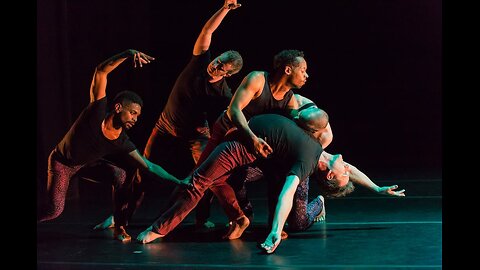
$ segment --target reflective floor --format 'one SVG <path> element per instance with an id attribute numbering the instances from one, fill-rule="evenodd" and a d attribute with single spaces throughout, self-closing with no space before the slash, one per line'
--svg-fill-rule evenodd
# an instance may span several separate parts
<path id="1" fill-rule="evenodd" d="M 440 179 L 417 179 L 392 182 L 375 181 L 380 185 L 398 184 L 406 189 L 407 198 L 394 198 L 377 195 L 359 187 L 346 198 L 326 199 L 327 218 L 325 223 L 316 223 L 305 232 L 290 234 L 288 239 L 282 241 L 274 254 L 268 255 L 261 253 L 257 246 L 266 237 L 266 186 L 261 182 L 249 184 L 250 196 L 254 205 L 255 217 L 251 225 L 240 239 L 228 241 L 221 238 L 226 231 L 226 218 L 217 202 L 213 204 L 211 221 L 216 224 L 216 228 L 206 232 L 196 231 L 193 225 L 193 212 L 167 237 L 149 244 L 141 244 L 136 242 L 124 243 L 112 240 L 112 230 L 92 231 L 93 226 L 108 216 L 111 209 L 109 188 L 102 185 L 85 182 L 79 183 L 79 198 L 67 201 L 64 213 L 55 220 L 37 225 L 37 269 L 232 269 L 416 269 L 442 269 L 442 187 Z M 168 189 L 153 187 L 146 196 L 144 203 L 132 220 L 128 229 L 133 239 L 153 221 L 168 194 Z M 310 194 L 314 197 L 318 191 L 312 186 Z"/>

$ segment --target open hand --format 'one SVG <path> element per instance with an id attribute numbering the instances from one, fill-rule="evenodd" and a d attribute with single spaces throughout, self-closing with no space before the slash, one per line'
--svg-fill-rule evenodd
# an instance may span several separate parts
<path id="1" fill-rule="evenodd" d="M 405 189 L 399 190 L 400 191 L 396 191 L 394 190 L 398 188 L 398 185 L 393 185 L 391 186 L 387 186 L 381 187 L 378 189 L 378 193 L 391 196 L 405 196 L 404 191 L 405 193 Z"/>
<path id="2" fill-rule="evenodd" d="M 140 52 L 136 50 L 130 49 L 129 52 L 133 57 L 134 67 L 135 69 L 137 66 L 137 61 L 139 67 L 143 67 L 143 64 L 147 64 L 156 59 L 142 52 Z"/>

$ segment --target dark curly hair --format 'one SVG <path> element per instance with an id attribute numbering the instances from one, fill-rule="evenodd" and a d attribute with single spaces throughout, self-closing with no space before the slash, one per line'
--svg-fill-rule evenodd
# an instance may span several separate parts
<path id="1" fill-rule="evenodd" d="M 278 69 L 282 69 L 286 66 L 290 66 L 297 67 L 300 63 L 296 57 L 300 57 L 305 58 L 303 52 L 298 50 L 283 50 L 276 55 L 274 56 L 273 65 L 273 70 L 275 73 Z"/>
<path id="2" fill-rule="evenodd" d="M 126 90 L 121 92 L 116 95 L 113 101 L 113 105 L 121 102 L 122 106 L 126 106 L 132 103 L 134 103 L 139 104 L 142 108 L 143 106 L 143 101 L 141 97 L 137 94 L 134 92 Z"/>

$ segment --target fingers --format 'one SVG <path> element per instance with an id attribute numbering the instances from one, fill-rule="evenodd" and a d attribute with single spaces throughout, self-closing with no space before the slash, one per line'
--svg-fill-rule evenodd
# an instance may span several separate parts
<path id="1" fill-rule="evenodd" d="M 139 52 L 138 52 L 134 55 L 136 55 L 136 58 L 138 61 L 140 69 L 142 66 L 142 62 L 143 62 L 141 57 L 141 53 Z"/>
<path id="2" fill-rule="evenodd" d="M 231 10 L 241 7 L 241 4 L 229 4 L 228 7 L 228 9 L 232 9 Z"/>
<path id="3" fill-rule="evenodd" d="M 155 58 L 145 54 L 141 52 L 136 51 L 133 56 L 134 66 L 135 69 L 137 66 L 137 61 L 140 68 L 143 67 L 143 64 L 147 64 L 154 60 L 155 60 Z"/>
<path id="4" fill-rule="evenodd" d="M 134 53 L 133 57 L 134 67 L 135 69 L 136 67 L 137 57 L 137 53 Z"/>
<path id="5" fill-rule="evenodd" d="M 267 240 L 263 243 L 260 245 L 263 250 L 268 254 L 270 254 L 274 252 L 278 246 L 280 242 L 281 239 L 272 238 L 274 239 L 271 239 L 276 241 L 273 243 Z"/>
<path id="6" fill-rule="evenodd" d="M 265 158 L 270 154 L 274 151 L 273 150 L 270 145 L 265 141 L 267 140 L 264 140 L 262 144 L 260 154 Z"/>
<path id="7" fill-rule="evenodd" d="M 146 54 L 142 53 L 142 55 L 146 60 L 150 62 L 151 61 L 155 60 L 155 58 Z"/>
<path id="8" fill-rule="evenodd" d="M 242 6 L 240 5 L 242 4 L 237 3 L 237 1 L 236 0 L 232 1 L 227 0 L 226 2 L 225 0 L 224 8 L 227 9 L 231 10 L 235 9 Z"/>
<path id="9" fill-rule="evenodd" d="M 262 150 L 257 153 L 262 156 L 264 158 L 268 158 L 268 154 L 269 155 L 274 151 L 266 149 L 262 149 Z"/>
<path id="10" fill-rule="evenodd" d="M 267 151 L 270 155 L 273 151 L 273 149 L 267 144 L 263 147 L 266 148 L 266 153 Z"/>
<path id="11" fill-rule="evenodd" d="M 400 191 L 396 191 L 394 190 L 398 188 L 398 185 L 393 185 L 388 188 L 388 193 L 394 196 L 403 196 L 401 197 L 405 196 L 404 191 L 405 193 L 405 189 L 399 190 Z"/>

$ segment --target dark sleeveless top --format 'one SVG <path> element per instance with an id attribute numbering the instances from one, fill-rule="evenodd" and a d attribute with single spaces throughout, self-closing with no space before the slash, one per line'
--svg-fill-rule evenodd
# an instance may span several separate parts
<path id="1" fill-rule="evenodd" d="M 285 110 L 294 93 L 291 89 L 285 94 L 283 99 L 277 101 L 273 96 L 268 81 L 268 73 L 264 71 L 265 77 L 265 83 L 262 92 L 260 96 L 256 98 L 251 100 L 249 104 L 242 110 L 247 120 L 247 121 L 252 117 L 256 115 L 268 113 L 276 113 L 278 109 L 278 111 Z"/>
<path id="2" fill-rule="evenodd" d="M 268 73 L 264 72 L 265 79 L 265 83 L 262 92 L 260 96 L 256 98 L 251 100 L 249 103 L 242 111 L 247 121 L 252 117 L 256 115 L 269 113 L 280 114 L 284 115 L 288 104 L 290 100 L 294 94 L 291 89 L 285 94 L 283 99 L 277 100 L 273 97 L 268 81 Z M 230 120 L 225 111 L 218 118 L 214 127 L 215 130 L 214 133 L 218 132 L 224 134 L 231 128 L 235 126 Z"/>

